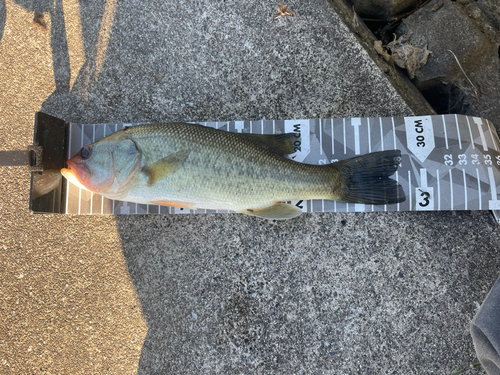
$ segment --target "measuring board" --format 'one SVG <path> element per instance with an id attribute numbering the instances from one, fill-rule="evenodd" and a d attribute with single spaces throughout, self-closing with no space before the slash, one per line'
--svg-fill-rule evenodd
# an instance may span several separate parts
<path id="1" fill-rule="evenodd" d="M 459 115 L 439 115 L 433 116 L 377 118 L 314 119 L 304 120 L 205 122 L 199 123 L 206 126 L 234 132 L 264 134 L 277 134 L 293 132 L 301 135 L 295 143 L 295 154 L 289 155 L 297 161 L 310 164 L 325 164 L 371 152 L 395 149 L 401 150 L 401 162 L 397 172 L 392 176 L 403 188 L 407 201 L 396 204 L 375 206 L 362 204 L 352 204 L 323 200 L 297 201 L 290 202 L 306 212 L 350 212 L 395 211 L 464 210 L 500 210 L 500 203 L 497 192 L 497 185 L 500 181 L 500 141 L 492 123 L 482 118 Z M 64 211 L 69 214 L 143 214 L 160 213 L 177 214 L 229 212 L 210 210 L 193 210 L 112 200 L 79 188 L 71 183 L 66 183 Z M 130 124 L 81 124 L 69 123 L 67 131 L 67 158 L 73 156 L 84 146 L 100 139 Z"/>

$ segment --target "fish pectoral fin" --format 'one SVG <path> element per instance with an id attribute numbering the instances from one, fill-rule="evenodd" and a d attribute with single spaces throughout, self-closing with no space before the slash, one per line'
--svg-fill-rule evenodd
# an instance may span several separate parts
<path id="1" fill-rule="evenodd" d="M 155 182 L 175 172 L 182 167 L 182 166 L 187 159 L 191 151 L 189 150 L 182 150 L 170 155 L 169 155 L 164 158 L 157 161 L 151 165 L 143 168 L 143 171 L 149 178 L 147 182 L 149 186 L 155 183 Z"/>
<path id="2" fill-rule="evenodd" d="M 278 204 L 268 207 L 261 209 L 249 209 L 240 211 L 240 213 L 256 216 L 267 219 L 272 220 L 281 220 L 290 219 L 298 216 L 302 213 L 301 209 L 295 206 L 289 204 L 283 203 L 278 203 Z"/>
<path id="3" fill-rule="evenodd" d="M 265 134 L 266 135 L 240 133 L 239 136 L 245 137 L 254 141 L 261 144 L 265 148 L 271 149 L 281 156 L 286 156 L 294 152 L 294 141 L 300 141 L 300 133 L 291 133 L 279 134 L 275 135 Z"/>

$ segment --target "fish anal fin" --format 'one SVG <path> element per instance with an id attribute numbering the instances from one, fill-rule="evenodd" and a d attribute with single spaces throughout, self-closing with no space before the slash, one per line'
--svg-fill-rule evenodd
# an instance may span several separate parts
<path id="1" fill-rule="evenodd" d="M 154 200 L 156 201 L 151 201 L 150 204 L 165 206 L 182 208 L 191 209 L 196 209 L 194 203 L 184 202 L 179 201 L 159 200 Z"/>
<path id="2" fill-rule="evenodd" d="M 239 135 L 245 137 L 263 145 L 263 147 L 270 149 L 282 156 L 286 156 L 294 152 L 294 142 L 301 139 L 299 133 L 272 134 L 267 134 L 263 135 L 259 134 L 254 134 L 240 133 Z"/>
<path id="3" fill-rule="evenodd" d="M 268 207 L 261 209 L 250 209 L 239 211 L 241 213 L 259 217 L 271 220 L 281 220 L 290 219 L 299 216 L 302 212 L 302 210 L 295 206 L 289 204 L 283 203 L 278 203 L 278 204 Z"/>
<path id="4" fill-rule="evenodd" d="M 182 166 L 187 159 L 190 153 L 190 150 L 182 150 L 175 153 L 169 155 L 159 160 L 147 167 L 143 167 L 143 172 L 149 177 L 147 182 L 149 186 L 153 184 L 157 181 L 175 172 L 182 167 Z"/>

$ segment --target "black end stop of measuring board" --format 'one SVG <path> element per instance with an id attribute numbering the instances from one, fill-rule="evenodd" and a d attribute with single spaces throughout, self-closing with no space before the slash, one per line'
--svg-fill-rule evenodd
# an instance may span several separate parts
<path id="1" fill-rule="evenodd" d="M 60 173 L 60 169 L 65 167 L 67 144 L 67 135 L 68 123 L 61 119 L 49 115 L 38 111 L 35 115 L 33 146 L 29 149 L 31 177 L 30 200 L 30 210 L 35 213 L 64 213 L 65 207 L 65 201 L 66 181 Z"/>

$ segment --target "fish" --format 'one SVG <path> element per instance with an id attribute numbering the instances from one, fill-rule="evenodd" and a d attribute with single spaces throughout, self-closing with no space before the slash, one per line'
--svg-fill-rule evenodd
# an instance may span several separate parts
<path id="1" fill-rule="evenodd" d="M 288 156 L 294 153 L 294 143 L 297 139 L 298 133 L 267 135 L 230 132 L 194 124 L 174 122 L 127 126 L 102 139 L 84 147 L 67 161 L 68 168 L 61 169 L 62 175 L 80 187 L 108 198 L 143 204 L 150 204 L 195 209 L 227 210 L 273 220 L 291 219 L 300 215 L 302 210 L 289 202 L 295 200 L 323 199 L 343 202 L 382 205 L 402 202 L 406 199 L 402 186 L 389 177 L 396 172 L 401 160 L 401 150 L 390 150 L 371 153 L 324 165 L 316 165 L 297 162 Z"/>

